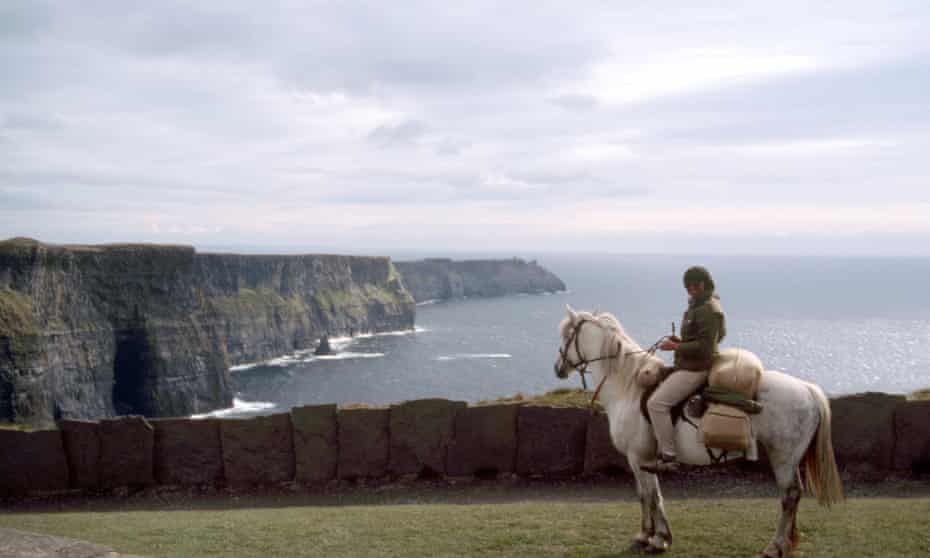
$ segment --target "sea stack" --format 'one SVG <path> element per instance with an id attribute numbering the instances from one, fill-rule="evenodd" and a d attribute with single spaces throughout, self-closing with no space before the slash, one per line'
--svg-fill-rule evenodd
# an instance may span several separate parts
<path id="1" fill-rule="evenodd" d="M 332 349 L 327 335 L 323 335 L 320 339 L 317 347 L 314 352 L 315 355 L 330 355 L 334 353 Z"/>

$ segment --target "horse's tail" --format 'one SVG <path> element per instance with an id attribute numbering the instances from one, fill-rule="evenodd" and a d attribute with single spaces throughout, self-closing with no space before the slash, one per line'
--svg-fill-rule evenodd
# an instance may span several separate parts
<path id="1" fill-rule="evenodd" d="M 818 386 L 809 383 L 809 389 L 818 407 L 820 420 L 816 433 L 803 457 L 804 481 L 806 488 L 815 495 L 820 505 L 828 507 L 832 504 L 841 502 L 845 499 L 842 484 L 837 467 L 832 442 L 831 413 L 829 400 Z"/>

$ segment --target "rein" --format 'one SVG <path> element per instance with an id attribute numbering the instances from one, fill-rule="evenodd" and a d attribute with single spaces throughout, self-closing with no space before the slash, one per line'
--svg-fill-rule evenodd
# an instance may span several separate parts
<path id="1" fill-rule="evenodd" d="M 559 351 L 561 357 L 564 364 L 568 365 L 577 370 L 582 380 L 583 389 L 587 391 L 587 384 L 584 375 L 587 371 L 589 365 L 594 362 L 615 358 L 620 356 L 621 352 L 612 355 L 602 356 L 591 359 L 587 359 L 582 355 L 579 342 L 581 326 L 592 320 L 582 319 L 578 324 L 573 326 L 568 342 L 564 346 L 560 346 Z M 575 346 L 575 351 L 580 361 L 573 362 L 568 359 L 568 348 L 573 342 Z M 618 349 L 622 351 L 622 346 L 618 345 Z"/>
<path id="2" fill-rule="evenodd" d="M 577 325 L 573 326 L 568 342 L 558 349 L 563 362 L 578 371 L 582 381 L 583 390 L 587 391 L 587 385 L 584 374 L 588 372 L 588 366 L 594 362 L 635 354 L 646 353 L 650 355 L 654 355 L 660 344 L 669 337 L 663 336 L 646 350 L 623 352 L 622 345 L 618 340 L 618 353 L 604 355 L 591 359 L 585 359 L 581 352 L 579 341 L 581 327 L 586 323 L 593 320 L 582 319 Z M 608 377 L 605 373 L 594 391 L 590 404 L 590 410 L 593 415 L 595 411 L 594 405 Z M 573 342 L 575 346 L 575 351 L 580 361 L 574 363 L 568 359 L 568 348 Z M 634 370 L 634 375 L 638 373 L 640 369 Z"/>

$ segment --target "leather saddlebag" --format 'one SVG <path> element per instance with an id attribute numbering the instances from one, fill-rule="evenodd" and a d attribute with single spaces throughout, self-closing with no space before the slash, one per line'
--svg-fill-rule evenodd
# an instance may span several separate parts
<path id="1" fill-rule="evenodd" d="M 734 450 L 743 451 L 747 449 L 751 442 L 751 425 L 749 415 L 740 409 L 727 405 L 711 403 L 701 420 L 699 431 L 700 439 L 704 445 L 710 448 L 732 451 Z"/>
<path id="2" fill-rule="evenodd" d="M 708 378 L 708 384 L 713 387 L 737 393 L 748 399 L 754 399 L 757 393 L 763 367 L 759 358 L 752 352 L 742 349 L 729 348 L 722 351 L 715 359 Z"/>

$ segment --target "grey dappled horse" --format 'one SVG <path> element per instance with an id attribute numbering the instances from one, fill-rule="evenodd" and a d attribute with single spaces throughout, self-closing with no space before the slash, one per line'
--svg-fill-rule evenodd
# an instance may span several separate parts
<path id="1" fill-rule="evenodd" d="M 655 458 L 657 446 L 651 426 L 641 411 L 641 398 L 645 390 L 643 378 L 656 374 L 664 362 L 652 353 L 644 350 L 626 334 L 617 319 L 608 313 L 576 312 L 568 307 L 568 316 L 560 324 L 561 344 L 555 368 L 558 377 L 566 378 L 572 370 L 589 367 L 609 422 L 611 439 L 616 448 L 626 456 L 636 479 L 642 514 L 641 529 L 634 539 L 634 546 L 649 552 L 663 552 L 671 546 L 672 534 L 665 510 L 657 476 L 640 470 L 640 464 Z M 788 557 L 797 544 L 796 514 L 803 486 L 814 494 L 822 506 L 844 500 L 833 451 L 829 401 L 818 386 L 780 372 L 767 370 L 762 372 L 757 399 L 763 410 L 751 418 L 752 430 L 757 441 L 763 445 L 770 461 L 781 496 L 781 512 L 774 537 L 761 555 L 767 557 Z M 711 460 L 694 427 L 680 420 L 675 428 L 679 462 L 692 465 L 708 465 Z M 804 463 L 802 479 L 800 464 Z"/>

